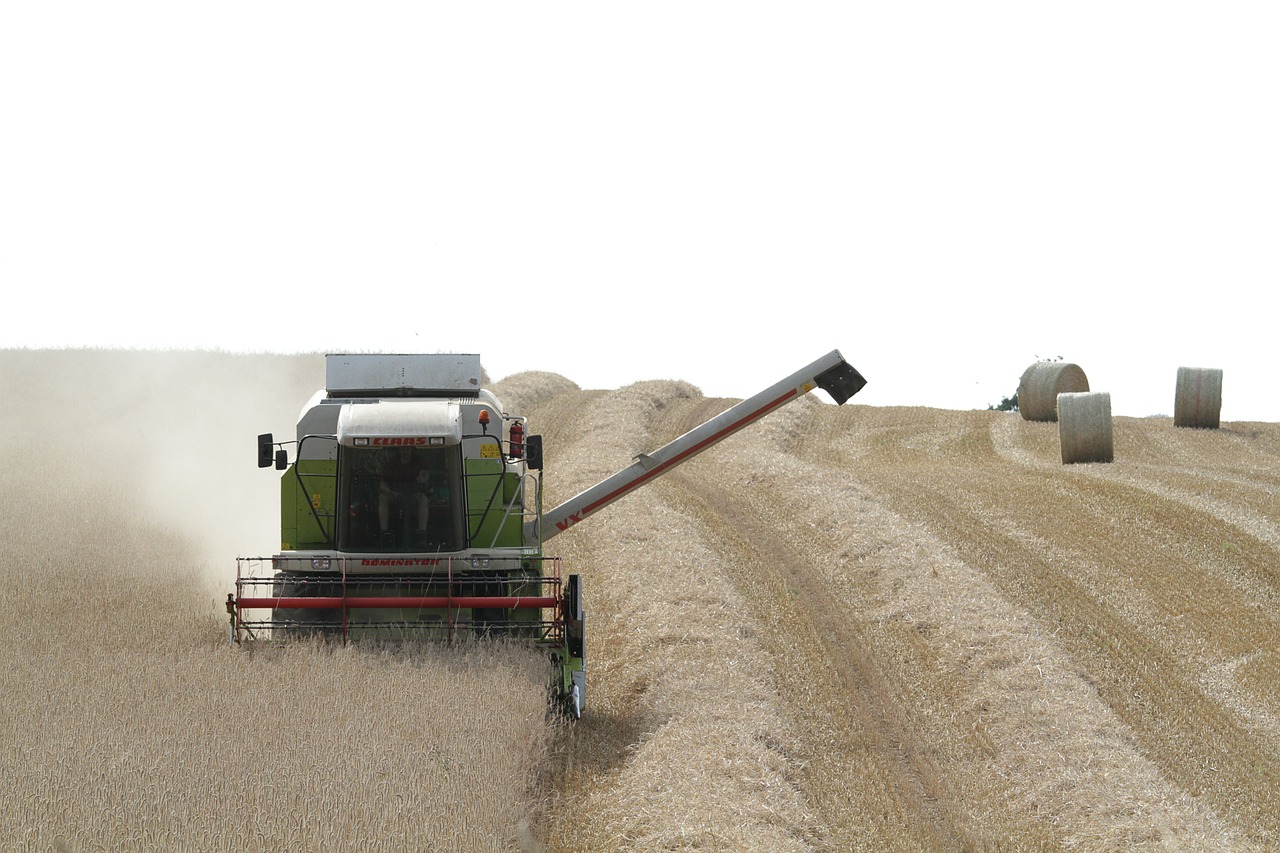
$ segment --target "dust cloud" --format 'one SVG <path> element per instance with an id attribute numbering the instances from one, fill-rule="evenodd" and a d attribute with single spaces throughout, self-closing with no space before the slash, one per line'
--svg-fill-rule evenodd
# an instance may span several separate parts
<path id="1" fill-rule="evenodd" d="M 323 382 L 323 355 L 252 355 L 190 351 L 79 350 L 0 350 L 0 394 L 6 403 L 0 411 L 0 453 L 5 469 L 24 495 L 42 494 L 61 505 L 61 523 L 74 525 L 76 501 L 91 505 L 94 513 L 113 512 L 122 528 L 152 528 L 187 540 L 192 562 L 211 583 L 230 586 L 236 557 L 272 554 L 279 546 L 278 473 L 256 467 L 256 435 L 269 431 L 286 440 L 293 439 L 298 410 Z M 53 544 L 65 531 L 50 528 L 45 534 Z"/>

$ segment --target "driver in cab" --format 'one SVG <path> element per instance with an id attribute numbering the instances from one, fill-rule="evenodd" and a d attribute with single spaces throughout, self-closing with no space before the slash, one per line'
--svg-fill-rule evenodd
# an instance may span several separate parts
<path id="1" fill-rule="evenodd" d="M 426 533 L 429 514 L 429 505 L 427 493 L 429 474 L 426 461 L 412 447 L 400 446 L 384 466 L 381 473 L 378 509 L 380 532 L 384 544 L 394 537 L 389 528 L 393 506 L 401 504 L 416 511 L 417 531 L 419 539 Z"/>

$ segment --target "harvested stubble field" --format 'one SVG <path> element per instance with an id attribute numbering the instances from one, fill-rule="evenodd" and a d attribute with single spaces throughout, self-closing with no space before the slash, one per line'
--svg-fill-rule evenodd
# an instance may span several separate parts
<path id="1" fill-rule="evenodd" d="M 1170 418 L 1114 419 L 1115 463 L 1062 466 L 1056 426 L 995 412 L 794 403 L 549 543 L 585 579 L 588 608 L 589 716 L 571 728 L 544 719 L 537 662 L 515 649 L 373 650 L 302 645 L 259 654 L 225 647 L 217 605 L 237 552 L 237 514 L 274 513 L 274 478 L 250 468 L 254 434 L 285 431 L 322 372 L 318 357 L 4 353 L 2 597 L 10 628 L 4 656 L 0 848 L 360 848 L 589 850 L 1262 850 L 1280 847 L 1280 424 L 1228 423 L 1218 430 L 1174 429 Z M 528 373 L 497 383 L 499 396 L 546 437 L 549 502 L 572 495 L 728 406 L 681 382 L 642 382 L 617 391 L 584 391 L 562 376 Z"/>

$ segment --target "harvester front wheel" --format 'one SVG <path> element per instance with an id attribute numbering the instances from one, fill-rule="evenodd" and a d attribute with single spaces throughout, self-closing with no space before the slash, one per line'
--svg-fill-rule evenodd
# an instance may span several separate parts
<path id="1" fill-rule="evenodd" d="M 583 603 L 581 576 L 574 574 L 567 579 L 562 606 L 564 625 L 564 638 L 562 684 L 567 687 L 563 695 L 563 706 L 566 716 L 574 720 L 580 719 L 585 708 L 585 614 Z"/>

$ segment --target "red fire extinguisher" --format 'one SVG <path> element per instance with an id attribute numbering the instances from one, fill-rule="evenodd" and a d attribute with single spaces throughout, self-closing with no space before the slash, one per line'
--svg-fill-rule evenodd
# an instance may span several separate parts
<path id="1" fill-rule="evenodd" d="M 524 451 L 524 429 L 521 421 L 512 421 L 510 428 L 510 437 L 509 442 L 511 458 L 516 459 L 522 458 Z"/>

